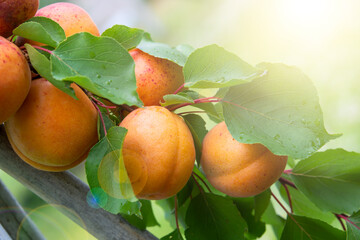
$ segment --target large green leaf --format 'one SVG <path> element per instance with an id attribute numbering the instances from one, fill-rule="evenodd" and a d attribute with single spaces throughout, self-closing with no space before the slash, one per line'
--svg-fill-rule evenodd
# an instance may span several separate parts
<path id="1" fill-rule="evenodd" d="M 292 215 L 292 219 L 289 215 L 288 217 L 280 240 L 331 240 L 345 240 L 345 232 L 339 230 L 319 220 L 314 219 L 310 218 Z"/>
<path id="2" fill-rule="evenodd" d="M 14 34 L 22 37 L 48 45 L 55 48 L 66 38 L 64 31 L 59 24 L 52 20 L 48 18 L 42 17 L 34 17 L 19 26 L 15 29 L 13 31 Z"/>
<path id="3" fill-rule="evenodd" d="M 358 212 L 349 217 L 348 219 L 350 222 L 347 221 L 346 223 L 347 227 L 347 240 L 356 240 L 360 239 L 360 211 L 358 211 Z"/>
<path id="4" fill-rule="evenodd" d="M 125 128 L 114 126 L 109 129 L 106 136 L 99 141 L 91 150 L 86 160 L 85 169 L 86 169 L 87 179 L 92 193 L 97 201 L 98 205 L 108 211 L 115 214 L 120 213 L 129 215 L 134 214 L 140 217 L 141 215 L 140 211 L 141 203 L 135 198 L 130 181 L 127 174 L 122 156 L 122 147 L 123 141 L 127 132 Z"/>
<path id="5" fill-rule="evenodd" d="M 266 75 L 251 82 L 230 88 L 222 102 L 225 121 L 228 128 L 234 138 L 240 142 L 247 143 L 261 143 L 267 147 L 274 153 L 278 155 L 289 155 L 295 158 L 304 158 L 316 151 L 328 141 L 337 137 L 333 135 L 329 135 L 324 127 L 323 117 L 316 90 L 310 79 L 295 67 L 291 67 L 281 64 L 270 64 L 266 63 L 259 66 L 268 71 Z"/>
<path id="6" fill-rule="evenodd" d="M 328 150 L 324 152 L 319 152 L 304 160 L 299 162 L 292 171 L 291 178 L 299 189 L 320 209 L 327 211 L 338 213 L 352 213 L 360 209 L 360 153 L 348 152 L 342 149 L 337 149 L 335 150 Z"/>
<path id="7" fill-rule="evenodd" d="M 128 50 L 133 48 L 137 46 L 141 41 L 143 37 L 144 33 L 144 31 L 140 29 L 135 28 L 131 28 L 123 25 L 114 25 L 114 26 L 106 30 L 102 33 L 102 36 L 112 37 L 113 38 L 121 44 L 124 48 Z"/>
<path id="8" fill-rule="evenodd" d="M 175 229 L 174 231 L 167 235 L 161 238 L 160 240 L 183 240 L 183 238 L 181 234 L 178 229 Z"/>
<path id="9" fill-rule="evenodd" d="M 189 48 L 181 47 L 177 48 L 173 48 L 163 43 L 155 42 L 153 41 L 148 33 L 145 33 L 143 38 L 139 45 L 136 47 L 143 51 L 153 56 L 169 60 L 183 67 L 185 63 L 187 58 L 186 53 L 189 52 Z"/>
<path id="10" fill-rule="evenodd" d="M 185 230 L 186 240 L 224 240 L 222 239 L 231 240 L 237 240 L 244 239 L 244 235 L 246 227 L 246 223 L 237 209 L 232 200 L 227 198 L 208 193 L 203 193 L 192 199 L 192 200 L 186 214 L 186 222 L 189 228 Z"/>
<path id="11" fill-rule="evenodd" d="M 93 93 L 101 97 L 108 99 L 114 103 L 119 104 L 124 104 L 141 106 L 142 104 L 136 91 L 136 82 L 134 70 L 134 61 L 127 51 L 115 39 L 108 37 L 95 37 L 89 33 L 83 32 L 71 36 L 60 44 L 51 56 L 52 68 L 52 73 L 55 79 L 65 81 L 73 81 Z"/>
<path id="12" fill-rule="evenodd" d="M 75 99 L 77 99 L 77 98 L 74 91 L 70 86 L 71 82 L 65 82 L 54 79 L 51 73 L 51 64 L 49 59 L 45 56 L 39 52 L 29 44 L 25 44 L 32 66 L 33 66 L 40 76 L 46 79 L 52 84 L 59 89 L 71 96 Z"/>
<path id="13" fill-rule="evenodd" d="M 253 67 L 232 53 L 231 53 L 216 45 L 210 45 L 205 47 L 197 49 L 191 53 L 183 69 L 186 86 L 194 88 L 218 88 L 232 86 L 249 82 L 264 72 L 264 71 Z"/>

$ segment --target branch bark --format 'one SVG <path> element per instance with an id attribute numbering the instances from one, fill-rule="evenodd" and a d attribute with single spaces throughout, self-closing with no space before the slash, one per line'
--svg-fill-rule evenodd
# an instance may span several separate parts
<path id="1" fill-rule="evenodd" d="M 70 211 L 62 211 L 71 219 L 85 229 L 92 235 L 100 240 L 105 240 L 109 239 L 114 240 L 120 239 L 137 240 L 155 240 L 157 238 L 147 231 L 141 231 L 132 226 L 119 215 L 115 215 L 107 212 L 101 209 L 95 209 L 90 207 L 86 201 L 86 197 L 89 191 L 89 187 L 74 175 L 69 172 L 53 173 L 41 171 L 30 166 L 20 159 L 12 149 L 10 144 L 6 136 L 3 126 L 0 126 L 0 168 L 20 182 L 40 197 L 50 204 L 65 206 L 59 210 L 70 209 Z M 76 213 L 77 217 L 71 212 L 72 211 Z"/>

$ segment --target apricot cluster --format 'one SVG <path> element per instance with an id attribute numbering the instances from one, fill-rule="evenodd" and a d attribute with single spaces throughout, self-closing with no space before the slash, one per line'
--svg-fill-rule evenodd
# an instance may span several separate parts
<path id="1" fill-rule="evenodd" d="M 48 171 L 64 171 L 77 165 L 85 159 L 91 147 L 98 141 L 97 126 L 97 111 L 83 90 L 75 84 L 71 85 L 75 92 L 77 100 L 58 89 L 45 79 L 41 78 L 32 80 L 30 68 L 22 52 L 15 44 L 4 38 L 10 36 L 13 29 L 26 20 L 34 16 L 45 16 L 58 22 L 64 29 L 67 36 L 79 32 L 88 31 L 99 36 L 99 31 L 87 13 L 76 5 L 68 3 L 56 3 L 43 8 L 36 12 L 39 2 L 31 0 L 19 1 L 0 1 L 0 34 L 4 37 L 0 37 L 0 95 L 0 123 L 5 122 L 5 127 L 8 138 L 14 150 L 21 159 L 36 168 Z M 18 38 L 17 44 L 21 45 Z M 23 38 L 23 42 L 28 41 Z"/>

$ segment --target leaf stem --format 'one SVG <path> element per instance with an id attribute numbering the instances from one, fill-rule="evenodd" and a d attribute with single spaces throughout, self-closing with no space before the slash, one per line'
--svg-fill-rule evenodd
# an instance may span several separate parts
<path id="1" fill-rule="evenodd" d="M 283 186 L 285 190 L 287 195 L 290 208 L 292 215 L 293 213 L 293 208 L 291 196 L 290 192 L 286 184 L 284 183 L 282 183 Z"/>
<path id="2" fill-rule="evenodd" d="M 103 128 L 105 136 L 107 135 L 107 132 L 104 120 L 101 112 L 97 105 L 93 100 L 92 102 L 96 109 L 100 117 L 101 123 L 103 126 Z"/>
<path id="3" fill-rule="evenodd" d="M 292 169 L 287 169 L 289 170 L 284 170 L 283 173 L 286 174 L 290 174 L 288 175 L 292 174 Z"/>
<path id="4" fill-rule="evenodd" d="M 179 93 L 184 87 L 185 85 L 185 83 L 181 85 L 174 93 L 175 94 Z"/>
<path id="5" fill-rule="evenodd" d="M 343 222 L 341 217 L 337 216 L 339 215 L 334 213 L 335 217 L 337 218 L 341 225 L 344 231 L 346 231 L 346 228 Z"/>
<path id="6" fill-rule="evenodd" d="M 192 177 L 194 180 L 201 193 L 204 194 L 205 193 L 203 189 L 194 176 L 194 174 L 192 174 Z"/>
<path id="7" fill-rule="evenodd" d="M 312 239 L 309 233 L 307 233 L 303 227 L 298 223 L 292 215 L 284 206 L 275 195 L 271 192 L 272 197 L 274 198 L 281 207 L 294 222 L 309 238 L 310 239 Z"/>
<path id="8" fill-rule="evenodd" d="M 212 192 L 210 188 L 204 180 L 205 179 L 200 178 L 202 177 L 197 174 L 198 173 L 193 172 L 192 174 L 196 176 L 197 178 L 201 180 L 201 181 L 206 187 L 211 194 Z"/>
<path id="9" fill-rule="evenodd" d="M 191 114 L 196 113 L 207 113 L 204 111 L 189 111 L 185 112 L 177 113 L 177 115 Z"/>
<path id="10" fill-rule="evenodd" d="M 173 106 L 172 108 L 171 106 L 167 109 L 170 111 L 174 111 L 178 109 L 183 107 L 192 105 L 202 103 L 204 103 L 219 102 L 223 100 L 221 98 L 213 97 L 206 97 L 208 98 L 203 98 L 195 99 L 193 103 L 185 103 Z"/>
<path id="11" fill-rule="evenodd" d="M 296 185 L 292 182 L 282 177 L 280 177 L 279 180 L 279 182 L 283 184 L 284 186 L 285 184 L 290 186 L 294 188 L 295 189 L 297 189 Z"/>
<path id="12" fill-rule="evenodd" d="M 350 218 L 344 214 L 336 214 L 336 216 L 342 219 L 343 219 L 347 222 L 351 224 L 357 228 L 359 231 L 360 229 L 360 227 L 355 224 L 355 223 L 348 219 Z"/>
<path id="13" fill-rule="evenodd" d="M 176 226 L 179 232 L 180 232 L 180 230 L 178 218 L 178 201 L 177 196 L 176 194 L 174 198 L 175 212 L 175 216 Z"/>
<path id="14" fill-rule="evenodd" d="M 53 52 L 45 48 L 40 47 L 35 45 L 30 45 L 33 47 L 42 51 L 49 53 L 51 55 L 53 55 Z"/>

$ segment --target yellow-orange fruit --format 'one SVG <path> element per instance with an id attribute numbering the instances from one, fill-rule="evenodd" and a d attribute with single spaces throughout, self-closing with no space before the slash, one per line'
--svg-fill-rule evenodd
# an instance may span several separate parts
<path id="1" fill-rule="evenodd" d="M 18 110 L 25 99 L 28 93 L 30 88 L 31 78 L 31 72 L 28 64 L 25 58 L 19 48 L 14 44 L 10 42 L 6 39 L 0 36 L 0 124 L 5 121 Z"/>
<path id="2" fill-rule="evenodd" d="M 88 32 L 96 36 L 100 35 L 99 31 L 97 27 L 87 12 L 82 8 L 74 4 L 70 3 L 62 2 L 51 4 L 40 9 L 36 12 L 35 16 L 40 16 L 49 18 L 56 22 L 64 29 L 66 37 L 68 37 L 76 33 L 83 32 Z M 31 41 L 21 38 L 17 39 L 17 45 L 22 45 L 27 42 L 31 44 L 40 46 L 44 44 L 33 41 Z"/>
<path id="3" fill-rule="evenodd" d="M 11 36 L 13 30 L 19 25 L 34 16 L 39 6 L 39 0 L 0 0 L 0 36 L 7 37 Z"/>
<path id="4" fill-rule="evenodd" d="M 84 92 L 75 84 L 70 85 L 75 91 L 78 101 L 55 87 L 49 82 L 43 78 L 32 81 L 30 91 L 25 101 L 21 107 L 5 124 L 7 135 L 14 150 L 24 161 L 36 168 L 48 171 L 63 171 L 75 166 L 85 159 L 90 149 L 98 141 L 97 130 L 97 112 L 95 108 Z"/>
<path id="5" fill-rule="evenodd" d="M 170 197 L 174 195 L 183 188 L 191 175 L 194 166 L 195 158 L 195 150 L 192 136 L 186 124 L 180 117 L 164 108 L 157 106 L 151 106 L 134 110 L 121 122 L 120 126 L 127 128 L 128 132 L 125 138 L 123 146 L 123 153 L 124 161 L 134 192 L 138 198 L 147 199 L 162 199 Z"/>
<path id="6" fill-rule="evenodd" d="M 148 54 L 138 49 L 134 49 L 129 52 L 133 58 L 135 62 L 135 72 L 137 87 L 137 92 L 141 100 L 144 104 L 144 106 L 149 106 L 160 105 L 160 101 L 162 101 L 164 95 L 174 93 L 184 82 L 184 78 L 182 70 L 182 67 L 166 59 L 158 58 Z"/>
<path id="7" fill-rule="evenodd" d="M 204 139 L 202 152 L 201 165 L 206 176 L 210 183 L 218 190 L 232 197 L 248 197 L 256 195 L 264 191 L 279 179 L 286 165 L 287 157 L 275 155 L 261 144 L 246 144 L 236 141 L 231 135 L 227 128 L 225 122 L 221 122 L 208 132 Z"/>

